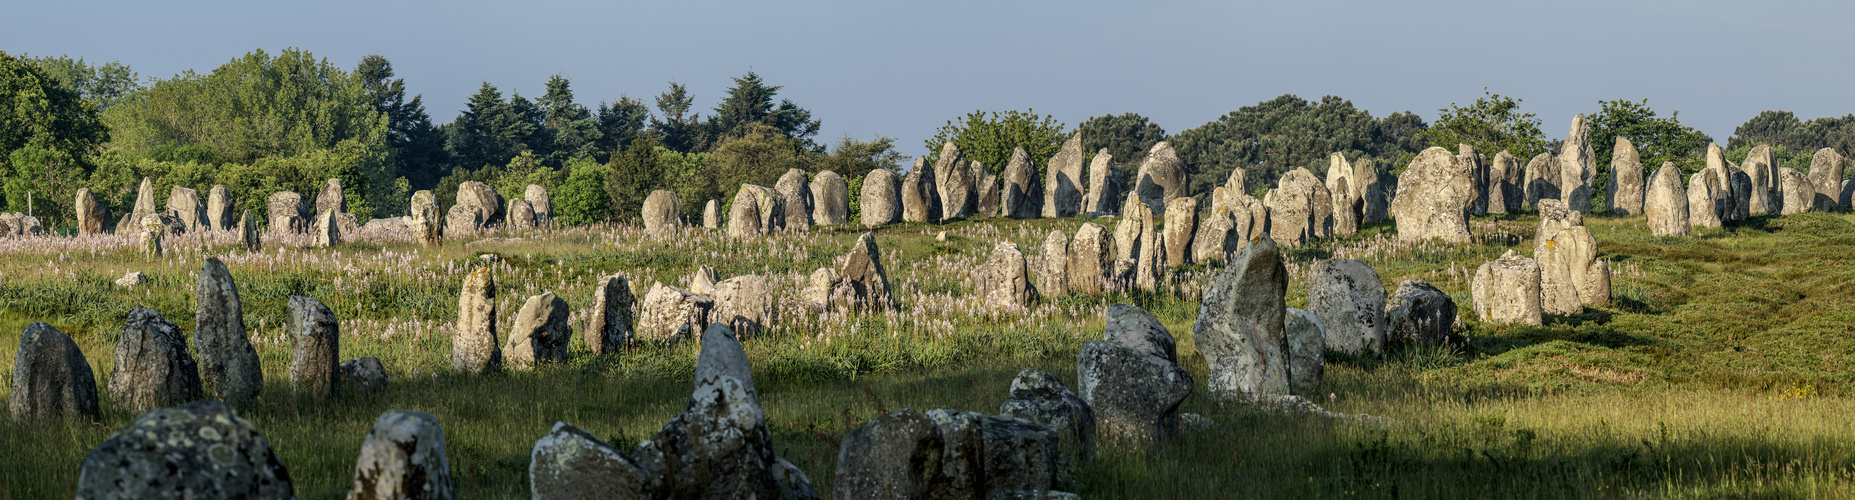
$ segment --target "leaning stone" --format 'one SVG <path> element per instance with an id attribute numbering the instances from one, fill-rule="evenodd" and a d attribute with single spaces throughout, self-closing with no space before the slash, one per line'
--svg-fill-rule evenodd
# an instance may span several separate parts
<path id="1" fill-rule="evenodd" d="M 1472 239 L 1467 222 L 1469 204 L 1474 195 L 1472 172 L 1447 150 L 1439 147 L 1432 147 L 1419 154 L 1400 177 L 1396 194 L 1390 206 L 1400 240 L 1411 241 L 1435 238 L 1454 243 L 1467 243 Z M 1271 225 L 1277 220 L 1271 215 Z"/>
<path id="2" fill-rule="evenodd" d="M 712 295 L 717 281 L 717 271 L 711 266 L 703 265 L 698 267 L 689 280 L 689 290 L 695 293 L 705 295 Z"/>
<path id="3" fill-rule="evenodd" d="M 140 414 L 123 429 L 92 450 L 81 464 L 76 487 L 76 498 L 218 498 L 283 499 L 294 498 L 292 479 L 268 444 L 267 440 L 223 401 L 200 401 L 181 406 L 157 409 Z"/>
<path id="4" fill-rule="evenodd" d="M 843 300 L 858 307 L 872 306 L 883 307 L 890 305 L 892 300 L 889 282 L 881 258 L 881 252 L 875 242 L 873 233 L 864 233 L 856 240 L 839 271 L 843 281 L 833 293 L 834 300 Z"/>
<path id="5" fill-rule="evenodd" d="M 1284 330 L 1285 296 L 1288 276 L 1274 240 L 1264 239 L 1239 251 L 1228 266 L 1213 274 L 1206 285 L 1201 307 L 1193 331 L 1197 344 L 1209 364 L 1208 389 L 1215 398 L 1239 401 L 1252 400 L 1259 396 L 1289 394 L 1288 358 L 1284 350 L 1287 344 Z"/>
<path id="6" fill-rule="evenodd" d="M 340 335 L 339 322 L 328 308 L 315 299 L 291 295 L 287 307 L 287 322 L 286 329 L 293 342 L 293 354 L 289 372 L 292 386 L 299 391 L 307 391 L 319 398 L 334 395 L 340 383 L 339 354 L 339 343 Z"/>
<path id="7" fill-rule="evenodd" d="M 1092 223 L 1085 223 L 1077 231 L 1074 237 L 1070 240 L 1066 282 L 1069 293 L 1095 295 L 1110 291 L 1112 274 L 1116 252 L 1114 239 L 1103 226 Z"/>
<path id="8" fill-rule="evenodd" d="M 1040 217 L 1042 212 L 1042 199 L 1038 194 L 1038 181 L 1035 176 L 1036 168 L 1032 164 L 1028 154 L 1021 146 L 1013 150 L 1004 172 L 1004 190 L 1002 194 L 1002 215 L 1016 219 L 1032 219 Z"/>
<path id="9" fill-rule="evenodd" d="M 627 279 L 621 276 L 612 275 L 600 279 L 600 285 L 595 288 L 591 303 L 588 307 L 586 328 L 584 328 L 584 339 L 590 351 L 596 354 L 615 352 L 630 343 L 634 321 L 633 306 L 636 301 Z"/>
<path id="10" fill-rule="evenodd" d="M 110 396 L 117 406 L 133 411 L 184 404 L 201 398 L 202 389 L 196 362 L 188 352 L 184 335 L 179 328 L 151 309 L 137 308 L 129 313 L 127 323 L 118 340 L 115 359 L 108 385 Z"/>
<path id="11" fill-rule="evenodd" d="M 809 230 L 813 224 L 814 199 L 812 191 L 807 183 L 806 174 L 803 170 L 794 168 L 789 170 L 778 179 L 773 189 L 784 199 L 785 211 L 785 219 L 784 226 L 789 230 Z"/>
<path id="12" fill-rule="evenodd" d="M 1389 341 L 1420 345 L 1442 345 L 1456 320 L 1456 305 L 1451 298 L 1427 282 L 1420 280 L 1406 280 L 1401 283 L 1389 302 L 1385 314 L 1387 322 L 1386 334 Z"/>
<path id="13" fill-rule="evenodd" d="M 1476 314 L 1482 322 L 1494 324 L 1517 324 L 1533 326 L 1542 326 L 1541 283 L 1541 269 L 1539 263 L 1533 259 L 1522 256 L 1510 249 L 1497 259 L 1483 264 L 1477 270 L 1471 285 L 1472 297 Z"/>
<path id="14" fill-rule="evenodd" d="M 1645 195 L 1643 209 L 1646 221 L 1653 235 L 1658 236 L 1685 236 L 1690 234 L 1689 207 L 1686 191 L 1682 186 L 1681 171 L 1671 162 L 1666 162 L 1651 176 Z"/>
<path id="15" fill-rule="evenodd" d="M 1322 320 L 1326 349 L 1350 354 L 1377 356 L 1382 354 L 1385 346 L 1385 322 L 1383 314 L 1386 298 L 1382 282 L 1375 270 L 1363 262 L 1355 260 L 1335 259 L 1318 261 L 1313 264 L 1307 292 L 1308 310 Z"/>
<path id="16" fill-rule="evenodd" d="M 532 498 L 538 499 L 643 498 L 648 494 L 650 479 L 645 471 L 621 452 L 591 434 L 563 422 L 556 422 L 551 431 L 535 443 L 531 453 L 529 475 Z"/>
<path id="17" fill-rule="evenodd" d="M 378 358 L 369 356 L 352 359 L 341 362 L 338 366 L 340 374 L 339 378 L 346 389 L 359 393 L 373 392 L 384 388 L 388 381 L 384 366 Z"/>
<path id="18" fill-rule="evenodd" d="M 1158 216 L 1163 216 L 1169 200 L 1189 196 L 1184 164 L 1170 145 L 1165 140 L 1155 144 L 1148 152 L 1135 176 L 1135 193 Z"/>
<path id="19" fill-rule="evenodd" d="M 1189 373 L 1173 361 L 1155 353 L 1157 347 L 1171 342 L 1151 341 L 1142 346 L 1123 343 L 1120 339 L 1135 339 L 1161 336 L 1170 341 L 1171 335 L 1160 325 L 1157 332 L 1134 332 L 1104 331 L 1106 340 L 1085 342 L 1080 351 L 1077 365 L 1079 394 L 1094 414 L 1097 432 L 1106 439 L 1119 441 L 1143 447 L 1152 445 L 1174 432 L 1177 426 L 1177 406 L 1192 392 L 1193 382 Z M 1158 325 L 1145 310 L 1130 306 L 1109 308 L 1110 325 Z M 1116 316 L 1143 316 L 1147 318 L 1115 320 Z"/>
<path id="20" fill-rule="evenodd" d="M 700 333 L 708 327 L 710 312 L 715 306 L 715 301 L 709 297 L 657 282 L 646 295 L 641 305 L 636 333 L 640 339 L 662 342 L 672 342 L 691 337 Z"/>
<path id="21" fill-rule="evenodd" d="M 1288 359 L 1289 386 L 1296 393 L 1311 394 L 1320 387 L 1324 372 L 1325 329 L 1319 317 L 1307 311 L 1288 307 L 1285 311 L 1285 322 L 1284 329 L 1287 340 L 1286 352 Z"/>
<path id="22" fill-rule="evenodd" d="M 12 370 L 12 381 L 8 404 L 12 419 L 16 421 L 44 419 L 97 417 L 99 413 L 97 386 L 89 364 L 80 349 L 69 336 L 44 322 L 35 322 L 24 328 Z"/>
<path id="23" fill-rule="evenodd" d="M 106 231 L 105 225 L 108 221 L 108 208 L 98 201 L 88 188 L 80 188 L 75 197 L 73 207 L 77 217 L 78 227 L 80 234 L 88 235 L 101 234 Z"/>
<path id="24" fill-rule="evenodd" d="M 248 336 L 242 313 L 242 303 L 237 285 L 223 263 L 218 258 L 208 257 L 204 262 L 196 291 L 198 306 L 196 314 L 196 351 L 199 355 L 199 366 L 205 388 L 212 391 L 225 401 L 242 401 L 256 397 L 263 386 L 262 366 Z"/>
<path id="25" fill-rule="evenodd" d="M 848 222 L 848 183 L 838 174 L 832 171 L 827 170 L 816 173 L 809 187 L 815 204 L 812 214 L 813 222 L 819 225 L 840 225 Z"/>
<path id="26" fill-rule="evenodd" d="M 496 285 L 494 276 L 489 268 L 478 268 L 467 277 L 461 290 L 458 311 L 458 319 L 453 332 L 451 360 L 453 371 L 472 374 L 478 374 L 499 369 L 502 363 L 502 355 L 498 346 L 497 337 Z"/>
<path id="27" fill-rule="evenodd" d="M 1083 171 L 1084 155 L 1081 134 L 1077 131 L 1062 146 L 1058 154 L 1052 157 L 1046 165 L 1046 174 L 1041 215 L 1045 218 L 1071 217 L 1080 212 L 1083 199 Z"/>
<path id="28" fill-rule="evenodd" d="M 411 410 L 387 410 L 378 418 L 362 444 L 348 496 L 349 500 L 394 499 L 449 499 L 455 497 L 447 456 L 443 429 L 435 416 L 427 412 Z"/>
<path id="29" fill-rule="evenodd" d="M 646 232 L 655 234 L 674 233 L 681 225 L 681 216 L 682 203 L 674 193 L 666 190 L 654 190 L 645 200 L 640 212 Z"/>
<path id="30" fill-rule="evenodd" d="M 730 278 L 715 284 L 714 294 L 715 312 L 710 321 L 728 324 L 736 333 L 744 337 L 754 336 L 767 331 L 779 323 L 778 295 L 773 282 L 764 276 L 744 275 Z"/>
<path id="31" fill-rule="evenodd" d="M 516 316 L 514 326 L 509 332 L 507 345 L 503 348 L 506 363 L 514 369 L 529 369 L 542 362 L 561 362 L 567 359 L 572 330 L 568 323 L 568 304 L 550 292 L 528 298 Z"/>
<path id="32" fill-rule="evenodd" d="M 1565 201 L 1568 208 L 1581 213 L 1589 213 L 1592 209 L 1593 179 L 1596 173 L 1595 155 L 1589 140 L 1585 115 L 1579 114 L 1574 117 L 1568 136 L 1561 146 L 1557 161 L 1560 177 L 1561 200 Z"/>
<path id="33" fill-rule="evenodd" d="M 885 169 L 876 169 L 867 174 L 860 189 L 859 207 L 860 211 L 859 215 L 862 226 L 872 228 L 894 223 L 900 220 L 902 210 L 898 181 L 894 173 Z"/>
<path id="34" fill-rule="evenodd" d="M 1000 407 L 999 416 L 1021 419 L 1049 426 L 1056 430 L 1060 449 L 1071 464 L 1079 464 L 1092 460 L 1095 437 L 1095 419 L 1089 406 L 1082 398 L 1062 384 L 1055 375 L 1032 368 L 1024 368 L 1011 383 L 1010 396 Z"/>

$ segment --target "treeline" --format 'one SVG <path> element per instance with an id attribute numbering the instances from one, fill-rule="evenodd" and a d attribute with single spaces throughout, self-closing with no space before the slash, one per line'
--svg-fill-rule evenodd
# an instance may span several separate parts
<path id="1" fill-rule="evenodd" d="M 529 183 L 549 188 L 557 217 L 568 224 L 633 219 L 650 190 L 671 189 L 697 214 L 706 199 L 727 199 L 741 183 L 770 185 L 788 169 L 836 171 L 855 184 L 871 169 L 905 170 L 910 159 L 890 137 L 842 138 L 824 145 L 817 136 L 823 122 L 752 71 L 735 79 L 713 108 L 701 109 L 685 86 L 674 82 L 649 101 L 624 95 L 587 106 L 574 93 L 570 80 L 557 74 L 544 82 L 542 95 L 530 98 L 485 81 L 457 117 L 439 124 L 384 56 L 367 56 L 349 70 L 296 48 L 273 55 L 259 49 L 202 74 L 190 70 L 169 78 L 144 80 L 122 63 L 89 64 L 82 59 L 0 54 L 0 200 L 7 211 L 31 211 L 51 225 L 69 225 L 74 192 L 88 187 L 116 214 L 130 208 L 141 177 L 154 178 L 158 197 L 177 185 L 204 191 L 216 184 L 227 185 L 238 208 L 263 214 L 268 194 L 285 190 L 312 194 L 326 178 L 339 177 L 349 193 L 349 211 L 364 219 L 403 214 L 412 191 L 431 188 L 446 210 L 460 181 L 482 181 L 513 198 Z M 1293 167 L 1324 171 L 1328 155 L 1338 152 L 1394 172 L 1425 147 L 1468 144 L 1489 155 L 1504 150 L 1523 158 L 1555 149 L 1537 116 L 1520 111 L 1521 100 L 1489 93 L 1466 105 L 1450 104 L 1433 124 L 1408 111 L 1376 116 L 1337 96 L 1309 100 L 1288 94 L 1232 111 L 1216 120 L 1172 135 L 1137 113 L 1094 116 L 1072 128 L 1036 111 L 974 111 L 947 121 L 923 146 L 920 161 L 931 165 L 944 141 L 954 141 L 966 156 L 1001 174 L 1014 148 L 1024 148 L 1040 169 L 1071 135 L 1080 133 L 1089 155 L 1106 149 L 1125 187 L 1152 145 L 1167 140 L 1186 163 L 1192 192 L 1205 195 L 1241 167 L 1260 191 Z M 1645 101 L 1602 101 L 1589 119 L 1602 177 L 1615 137 L 1629 137 L 1651 167 L 1668 160 L 1695 171 L 1710 137 L 1650 109 Z M 1738 128 L 1726 145 L 1729 159 L 1742 160 L 1753 144 L 1772 144 L 1781 165 L 1807 168 L 1810 154 L 1824 146 L 1855 155 L 1855 115 L 1802 121 L 1787 111 L 1766 111 Z"/>

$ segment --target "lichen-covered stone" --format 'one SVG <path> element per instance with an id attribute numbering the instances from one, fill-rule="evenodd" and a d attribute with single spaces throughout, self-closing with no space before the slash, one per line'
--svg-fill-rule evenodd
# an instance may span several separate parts
<path id="1" fill-rule="evenodd" d="M 237 286 L 225 265 L 218 258 L 208 257 L 204 261 L 196 290 L 198 306 L 196 314 L 196 349 L 204 387 L 227 401 L 242 401 L 256 397 L 263 386 L 262 367 L 254 347 L 250 343 L 243 317 L 241 297 Z"/>
<path id="2" fill-rule="evenodd" d="M 1081 134 L 1077 131 L 1062 146 L 1057 155 L 1053 156 L 1046 165 L 1046 174 L 1041 215 L 1046 218 L 1070 217 L 1079 213 L 1082 205 L 1084 181 L 1083 175 L 1084 157 Z"/>
<path id="3" fill-rule="evenodd" d="M 871 228 L 899 222 L 902 211 L 900 189 L 896 175 L 891 171 L 884 169 L 875 169 L 866 175 L 860 189 L 859 207 L 860 211 L 859 217 L 863 226 Z"/>
<path id="4" fill-rule="evenodd" d="M 12 381 L 8 404 L 10 415 L 16 421 L 44 419 L 97 417 L 99 413 L 98 390 L 90 365 L 77 345 L 69 336 L 44 322 L 34 322 L 26 327 L 22 333 L 11 375 Z"/>
<path id="5" fill-rule="evenodd" d="M 184 335 L 179 328 L 151 309 L 137 308 L 129 313 L 127 323 L 118 339 L 115 352 L 115 359 L 108 386 L 110 396 L 117 406 L 133 411 L 179 405 L 199 399 L 202 395 L 202 386 L 196 362 L 188 352 Z"/>
<path id="6" fill-rule="evenodd" d="M 1189 196 L 1184 164 L 1170 145 L 1162 140 L 1150 148 L 1142 162 L 1134 180 L 1135 187 L 1134 192 L 1157 216 L 1163 216 L 1169 200 Z"/>
<path id="7" fill-rule="evenodd" d="M 584 431 L 563 422 L 557 422 L 549 433 L 537 441 L 532 449 L 529 470 L 531 496 L 535 499 L 645 498 L 652 479 L 634 461 L 612 446 Z"/>
<path id="8" fill-rule="evenodd" d="M 290 296 L 286 310 L 287 318 L 286 331 L 293 341 L 293 354 L 289 372 L 292 386 L 299 391 L 306 391 L 318 397 L 325 397 L 335 394 L 340 386 L 339 351 L 340 330 L 338 321 L 327 307 L 313 298 L 298 296 Z"/>
<path id="9" fill-rule="evenodd" d="M 1287 343 L 1285 351 L 1288 357 L 1288 365 L 1289 385 L 1293 392 L 1303 394 L 1311 394 L 1320 387 L 1324 374 L 1325 328 L 1320 318 L 1308 311 L 1288 307 L 1284 312 L 1285 321 L 1284 330 Z"/>
<path id="10" fill-rule="evenodd" d="M 1095 417 L 1097 431 L 1103 438 L 1143 447 L 1155 444 L 1176 430 L 1178 422 L 1177 407 L 1192 391 L 1193 381 L 1189 373 L 1164 354 L 1172 344 L 1170 334 L 1147 312 L 1131 305 L 1116 305 L 1107 309 L 1108 321 L 1104 334 L 1105 340 L 1085 342 L 1080 350 L 1077 366 L 1079 395 L 1085 401 Z"/>
<path id="11" fill-rule="evenodd" d="M 659 234 L 663 233 L 674 232 L 681 227 L 682 212 L 682 201 L 673 193 L 666 190 L 655 190 L 648 195 L 644 202 L 640 213 L 646 232 Z"/>
<path id="12" fill-rule="evenodd" d="M 1467 223 L 1469 204 L 1475 196 L 1472 172 L 1447 150 L 1439 147 L 1431 147 L 1418 155 L 1399 179 L 1396 195 L 1390 207 L 1400 240 L 1412 241 L 1434 238 L 1453 243 L 1466 243 L 1472 239 Z M 1280 223 L 1272 214 L 1271 225 Z"/>
<path id="13" fill-rule="evenodd" d="M 1337 352 L 1376 356 L 1382 354 L 1385 346 L 1385 323 L 1383 314 L 1386 298 L 1381 278 L 1373 268 L 1361 261 L 1341 259 L 1315 261 L 1309 280 L 1307 306 L 1309 311 L 1320 318 L 1324 329 L 1325 348 Z"/>
<path id="14" fill-rule="evenodd" d="M 587 320 L 584 337 L 589 350 L 596 354 L 615 352 L 630 343 L 634 324 L 633 306 L 636 300 L 630 289 L 630 284 L 624 277 L 614 275 L 600 279 L 587 310 Z"/>
<path id="15" fill-rule="evenodd" d="M 1687 195 L 1681 180 L 1682 172 L 1671 162 L 1666 162 L 1650 177 L 1644 200 L 1643 211 L 1647 224 L 1654 236 L 1687 236 L 1690 232 L 1689 209 Z"/>
<path id="16" fill-rule="evenodd" d="M 979 294 L 989 304 L 1010 304 L 1021 307 L 1032 307 L 1038 299 L 1038 291 L 1031 282 L 1029 268 L 1024 254 L 1015 243 L 1003 242 L 995 246 L 987 260 L 974 274 Z"/>
<path id="17" fill-rule="evenodd" d="M 1457 307 L 1452 298 L 1424 280 L 1404 280 L 1388 302 L 1385 313 L 1387 324 L 1386 332 L 1388 341 L 1420 345 L 1439 345 L 1444 343 L 1456 320 Z"/>
<path id="18" fill-rule="evenodd" d="M 1194 338 L 1209 364 L 1208 390 L 1215 398 L 1249 402 L 1260 396 L 1289 394 L 1287 343 L 1284 330 L 1285 298 L 1288 275 L 1275 242 L 1268 238 L 1239 250 L 1228 266 L 1213 274 L 1206 285 L 1198 318 L 1193 328 Z"/>
<path id="19" fill-rule="evenodd" d="M 383 363 L 376 357 L 369 356 L 345 360 L 338 365 L 341 382 L 345 390 L 351 390 L 358 393 L 372 392 L 384 388 L 388 382 L 388 377 L 385 371 Z"/>
<path id="20" fill-rule="evenodd" d="M 669 342 L 689 338 L 704 331 L 710 323 L 710 315 L 716 304 L 712 298 L 675 287 L 656 282 L 646 295 L 640 307 L 636 334 L 640 339 L 662 342 Z"/>
<path id="21" fill-rule="evenodd" d="M 812 191 L 814 205 L 812 215 L 813 222 L 819 225 L 841 225 L 848 222 L 848 185 L 844 178 L 835 172 L 827 170 L 815 174 L 808 188 Z"/>
<path id="22" fill-rule="evenodd" d="M 208 400 L 175 407 L 156 409 L 140 414 L 116 434 L 94 448 L 82 462 L 76 487 L 77 499 L 151 498 L 202 498 L 294 499 L 292 479 L 261 434 L 223 402 Z"/>
<path id="23" fill-rule="evenodd" d="M 530 369 L 540 363 L 567 361 L 572 332 L 568 322 L 569 312 L 567 302 L 550 292 L 528 298 L 515 317 L 515 323 L 509 332 L 507 345 L 503 349 L 507 365 L 516 369 Z"/>
<path id="24" fill-rule="evenodd" d="M 1471 288 L 1475 312 L 1482 322 L 1494 324 L 1516 324 L 1538 326 L 1542 325 L 1541 282 L 1541 271 L 1539 263 L 1533 259 L 1522 256 L 1510 249 L 1500 257 L 1483 264 L 1477 269 Z"/>
<path id="25" fill-rule="evenodd" d="M 497 341 L 496 287 L 494 275 L 489 268 L 478 268 L 470 273 L 466 279 L 460 293 L 457 322 L 454 328 L 450 360 L 454 372 L 477 374 L 500 369 L 503 360 Z"/>
<path id="26" fill-rule="evenodd" d="M 1055 375 L 1033 368 L 1024 368 L 1011 382 L 1009 398 L 1000 406 L 999 415 L 1044 424 L 1056 430 L 1059 447 L 1063 450 L 1063 456 L 1073 464 L 1079 464 L 1092 459 L 1095 439 L 1095 419 L 1089 406 L 1080 396 L 1066 387 Z"/>
<path id="27" fill-rule="evenodd" d="M 397 499 L 420 500 L 449 500 L 455 497 L 443 430 L 436 417 L 428 412 L 409 410 L 388 410 L 379 417 L 362 444 L 348 496 L 348 500 L 382 500 Z"/>

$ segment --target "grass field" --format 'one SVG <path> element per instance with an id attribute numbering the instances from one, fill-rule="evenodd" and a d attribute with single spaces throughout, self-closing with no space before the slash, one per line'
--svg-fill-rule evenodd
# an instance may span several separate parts
<path id="1" fill-rule="evenodd" d="M 692 386 L 694 345 L 639 345 L 618 354 L 592 356 L 577 339 L 574 361 L 524 372 L 468 377 L 448 374 L 449 330 L 464 269 L 493 265 L 505 318 L 528 296 L 551 290 L 578 308 L 588 303 L 595 277 L 626 274 L 640 293 L 654 280 L 680 285 L 698 265 L 715 266 L 722 277 L 754 273 L 780 277 L 783 312 L 777 329 L 745 342 L 779 454 L 801 467 L 828 497 L 838 437 L 876 416 L 902 407 L 996 411 L 1020 367 L 1050 370 L 1073 387 L 1079 344 L 1100 338 L 1105 305 L 1128 301 L 1153 311 L 1180 341 L 1181 362 L 1203 384 L 1206 364 L 1191 340 L 1203 267 L 1182 268 L 1164 293 L 1050 298 L 1026 310 L 966 298 L 971 272 L 998 241 L 1013 241 L 1034 254 L 1052 228 L 1072 233 L 1082 220 L 978 221 L 885 227 L 876 234 L 901 307 L 884 313 L 807 315 L 796 300 L 807 273 L 836 263 L 859 233 L 849 228 L 772 236 L 746 245 L 702 229 L 660 238 L 623 226 L 548 230 L 463 239 L 434 250 L 391 239 L 366 239 L 326 251 L 271 240 L 260 255 L 236 251 L 232 239 L 171 241 L 169 255 L 153 263 L 135 255 L 132 241 L 110 237 L 0 240 L 0 392 L 8 391 L 19 332 L 31 321 L 46 321 L 77 338 L 103 386 L 112 366 L 114 341 L 130 308 L 153 307 L 192 335 L 195 280 L 204 254 L 220 254 L 241 286 L 246 315 L 269 382 L 259 402 L 239 408 L 276 449 L 303 498 L 338 498 L 346 492 L 361 440 L 383 410 L 406 407 L 435 413 L 443 426 L 461 498 L 525 498 L 529 451 L 555 421 L 569 422 L 629 450 L 681 411 Z M 1691 238 L 1650 237 L 1640 218 L 1585 218 L 1613 272 L 1614 304 L 1532 327 L 1482 325 L 1473 316 L 1467 286 L 1476 267 L 1511 247 L 1530 256 L 1535 217 L 1515 215 L 1475 219 L 1475 244 L 1399 243 L 1385 224 L 1341 240 L 1290 251 L 1290 307 L 1305 304 L 1305 268 L 1316 258 L 1354 258 L 1377 268 L 1389 292 L 1402 279 L 1425 279 L 1455 297 L 1466 327 L 1455 347 L 1396 349 L 1384 359 L 1333 359 L 1316 400 L 1336 411 L 1384 416 L 1396 423 L 1377 428 L 1216 404 L 1197 391 L 1180 410 L 1209 416 L 1213 424 L 1146 453 L 1105 447 L 1076 471 L 1076 491 L 1089 498 L 1365 497 L 1372 498 L 1834 498 L 1855 495 L 1855 215 L 1765 217 Z M 0 498 L 70 497 L 83 456 L 133 417 L 105 400 L 99 422 L 0 422 Z M 288 295 L 318 297 L 342 319 L 341 357 L 379 356 L 392 381 L 382 393 L 299 400 L 286 386 L 290 347 L 279 327 Z M 124 271 L 146 271 L 149 283 L 128 291 L 112 284 Z"/>

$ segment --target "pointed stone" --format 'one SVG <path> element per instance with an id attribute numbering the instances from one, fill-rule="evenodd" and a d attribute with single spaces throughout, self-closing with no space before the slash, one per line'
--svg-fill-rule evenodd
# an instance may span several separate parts
<path id="1" fill-rule="evenodd" d="M 199 278 L 196 294 L 197 300 L 195 351 L 199 354 L 199 364 L 204 388 L 212 391 L 223 401 L 245 401 L 256 397 L 263 387 L 262 366 L 248 336 L 242 313 L 242 303 L 237 285 L 226 267 L 218 258 L 208 257 L 204 262 Z"/>
<path id="2" fill-rule="evenodd" d="M 90 365 L 77 345 L 69 336 L 44 322 L 35 322 L 26 326 L 22 334 L 11 375 L 12 381 L 8 404 L 10 415 L 14 421 L 96 418 L 99 414 L 98 390 Z"/>
<path id="3" fill-rule="evenodd" d="M 703 214 L 703 227 L 706 229 L 718 229 L 722 227 L 719 201 L 715 199 L 709 199 L 705 206 Z"/>
<path id="4" fill-rule="evenodd" d="M 502 356 L 497 342 L 496 285 L 494 276 L 489 268 L 478 268 L 468 275 L 461 289 L 458 311 L 459 316 L 453 334 L 451 360 L 453 371 L 471 374 L 478 374 L 499 369 L 502 363 Z"/>
<path id="5" fill-rule="evenodd" d="M 159 214 L 159 210 L 155 204 L 153 184 L 151 178 L 144 176 L 137 191 L 137 196 L 131 214 L 131 221 L 139 221 L 147 216 Z"/>
<path id="6" fill-rule="evenodd" d="M 1153 146 L 1148 152 L 1135 176 L 1135 192 L 1144 203 L 1157 215 L 1164 215 L 1166 202 L 1177 198 L 1190 196 L 1183 162 L 1167 142 L 1161 141 Z"/>
<path id="7" fill-rule="evenodd" d="M 313 214 L 318 215 L 327 212 L 346 213 L 345 199 L 341 182 L 339 178 L 331 178 L 326 181 L 316 197 Z"/>
<path id="8" fill-rule="evenodd" d="M 1646 185 L 1643 178 L 1644 172 L 1637 150 L 1627 138 L 1618 136 L 1611 160 L 1611 173 L 1607 191 L 1607 201 L 1613 214 L 1624 215 L 1643 214 Z"/>
<path id="9" fill-rule="evenodd" d="M 1083 213 L 1103 213 L 1115 211 L 1114 201 L 1120 197 L 1113 173 L 1115 169 L 1112 165 L 1113 158 L 1107 148 L 1101 148 L 1094 156 L 1088 166 L 1088 189 L 1084 197 L 1083 205 L 1081 209 Z"/>
<path id="10" fill-rule="evenodd" d="M 1239 251 L 1228 266 L 1214 273 L 1207 284 L 1198 317 L 1193 329 L 1194 336 L 1209 365 L 1207 387 L 1214 398 L 1250 402 L 1262 396 L 1289 394 L 1289 382 L 1284 300 L 1288 276 L 1274 240 L 1266 238 Z"/>
<path id="11" fill-rule="evenodd" d="M 530 369 L 541 363 L 567 361 L 568 349 L 572 336 L 572 330 L 568 323 L 569 311 L 566 301 L 549 292 L 529 297 L 515 316 L 515 323 L 509 332 L 507 345 L 503 349 L 508 367 L 520 370 Z"/>
<path id="12" fill-rule="evenodd" d="M 1058 154 L 1052 157 L 1046 165 L 1046 176 L 1044 186 L 1043 205 L 1041 213 L 1044 218 L 1072 217 L 1080 212 L 1083 196 L 1084 177 L 1083 179 L 1084 153 L 1082 149 L 1080 131 L 1073 134 L 1062 146 Z"/>
<path id="13" fill-rule="evenodd" d="M 857 238 L 838 273 L 845 282 L 839 285 L 839 290 L 833 292 L 833 297 L 840 297 L 859 307 L 867 306 L 886 307 L 890 304 L 892 299 L 887 276 L 881 258 L 881 252 L 874 239 L 873 233 L 865 232 Z"/>
<path id="14" fill-rule="evenodd" d="M 1649 184 L 1645 194 L 1643 213 L 1652 234 L 1656 236 L 1686 236 L 1690 234 L 1689 208 L 1686 191 L 1681 182 L 1682 172 L 1671 162 L 1665 162 L 1649 180 Z"/>
<path id="15" fill-rule="evenodd" d="M 1031 164 L 1028 154 L 1022 147 L 1017 147 L 1013 151 L 1005 169 L 1004 186 L 1001 210 L 1005 216 L 1017 219 L 1032 219 L 1040 216 L 1042 203 L 1035 174 L 1035 166 Z"/>
<path id="16" fill-rule="evenodd" d="M 236 230 L 241 236 L 243 244 L 246 250 L 253 253 L 258 252 L 262 250 L 261 237 L 251 214 L 248 210 L 241 213 Z"/>
<path id="17" fill-rule="evenodd" d="M 1569 208 L 1580 213 L 1589 213 L 1592 209 L 1593 179 L 1596 173 L 1595 154 L 1589 141 L 1586 119 L 1582 113 L 1574 117 L 1567 139 L 1563 142 L 1557 161 L 1560 177 L 1561 200 L 1565 201 Z"/>
<path id="18" fill-rule="evenodd" d="M 901 187 L 902 219 L 907 222 L 928 222 L 941 220 L 941 208 L 935 173 L 926 166 L 924 159 L 918 158 L 915 165 L 903 179 Z"/>

